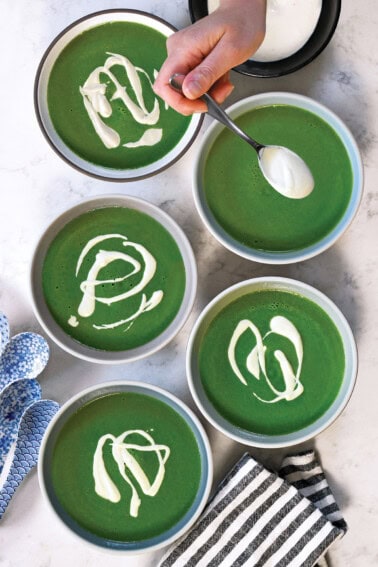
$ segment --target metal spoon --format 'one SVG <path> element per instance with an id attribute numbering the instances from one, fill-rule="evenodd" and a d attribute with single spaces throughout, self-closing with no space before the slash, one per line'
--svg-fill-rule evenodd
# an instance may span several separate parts
<path id="1" fill-rule="evenodd" d="M 200 97 L 207 105 L 207 113 L 232 131 L 250 145 L 257 153 L 259 166 L 262 173 L 270 185 L 278 192 L 284 196 L 289 198 L 296 199 L 304 198 L 310 194 L 314 187 L 314 180 L 310 170 L 305 162 L 298 155 L 287 148 L 281 146 L 265 145 L 258 142 L 253 139 L 240 129 L 230 117 L 215 101 L 207 92 Z M 185 76 L 181 74 L 174 74 L 169 81 L 171 87 L 182 94 L 182 86 Z"/>

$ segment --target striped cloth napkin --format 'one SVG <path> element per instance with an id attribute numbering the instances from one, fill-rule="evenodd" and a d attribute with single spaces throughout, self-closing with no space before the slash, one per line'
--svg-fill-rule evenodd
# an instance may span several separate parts
<path id="1" fill-rule="evenodd" d="M 319 463 L 312 451 L 285 458 L 278 475 L 269 471 L 246 453 L 218 487 L 201 517 L 190 531 L 170 548 L 160 562 L 160 567 L 236 567 L 240 566 L 257 567 L 299 567 L 326 566 L 324 554 L 333 543 L 345 534 L 347 528 Z"/>

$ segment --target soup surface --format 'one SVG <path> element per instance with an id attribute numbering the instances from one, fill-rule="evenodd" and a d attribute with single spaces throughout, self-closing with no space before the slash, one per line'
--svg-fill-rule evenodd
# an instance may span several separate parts
<path id="1" fill-rule="evenodd" d="M 47 97 L 49 113 L 57 134 L 70 149 L 82 158 L 97 165 L 115 169 L 133 169 L 143 167 L 160 159 L 176 146 L 188 128 L 190 117 L 184 117 L 165 105 L 154 93 L 152 87 L 156 75 L 166 57 L 166 37 L 158 31 L 140 24 L 128 22 L 112 22 L 91 28 L 74 38 L 60 53 L 50 73 Z"/>
<path id="2" fill-rule="evenodd" d="M 186 283 L 185 266 L 179 249 L 174 239 L 162 225 L 150 216 L 137 210 L 124 207 L 105 207 L 92 210 L 73 219 L 62 228 L 50 245 L 43 263 L 42 276 L 43 291 L 48 308 L 56 321 L 68 334 L 81 343 L 97 349 L 115 351 L 127 350 L 147 343 L 162 333 L 174 319 L 180 308 L 184 295 Z"/>
<path id="3" fill-rule="evenodd" d="M 124 542 L 145 540 L 163 533 L 171 528 L 189 512 L 198 492 L 201 476 L 201 459 L 195 437 L 185 420 L 172 408 L 165 403 L 151 396 L 132 392 L 120 392 L 100 397 L 82 406 L 66 422 L 57 437 L 53 452 L 51 474 L 52 490 L 61 508 L 83 528 L 102 538 Z"/>
<path id="4" fill-rule="evenodd" d="M 236 119 L 237 124 L 253 138 L 264 144 L 284 146 L 298 154 L 310 168 L 316 185 L 310 195 L 302 199 L 290 199 L 281 195 L 270 186 L 263 176 L 258 165 L 257 155 L 249 145 L 225 128 L 211 146 L 204 165 L 201 183 L 207 204 L 217 223 L 235 240 L 253 249 L 268 251 L 291 251 L 303 249 L 317 243 L 333 230 L 343 217 L 351 197 L 353 178 L 349 157 L 342 141 L 333 129 L 324 121 L 314 114 L 297 107 L 286 105 L 274 105 L 255 108 Z"/>
<path id="5" fill-rule="evenodd" d="M 334 323 L 322 308 L 301 295 L 281 290 L 263 290 L 243 295 L 223 308 L 216 316 L 200 329 L 199 372 L 207 397 L 222 416 L 235 425 L 251 432 L 267 435 L 287 434 L 304 428 L 322 416 L 335 400 L 343 380 L 345 364 L 344 350 L 341 337 Z"/>

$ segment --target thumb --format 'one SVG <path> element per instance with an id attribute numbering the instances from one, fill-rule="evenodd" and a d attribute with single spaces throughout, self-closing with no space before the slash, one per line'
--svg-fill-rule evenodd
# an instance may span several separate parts
<path id="1" fill-rule="evenodd" d="M 187 74 L 183 83 L 183 94 L 188 98 L 193 100 L 198 98 L 208 91 L 217 80 L 230 70 L 227 59 L 224 57 L 224 53 L 219 42 L 209 55 L 196 67 L 189 73 Z"/>

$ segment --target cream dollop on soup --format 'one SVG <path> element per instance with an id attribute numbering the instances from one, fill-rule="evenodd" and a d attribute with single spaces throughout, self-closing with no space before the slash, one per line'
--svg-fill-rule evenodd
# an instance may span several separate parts
<path id="1" fill-rule="evenodd" d="M 314 31 L 319 19 L 322 7 L 322 0 L 267 0 L 266 36 L 263 42 L 251 59 L 258 62 L 271 62 L 280 60 L 288 57 L 299 51 L 308 40 Z M 208 11 L 210 13 L 219 7 L 219 0 L 208 0 Z"/>

